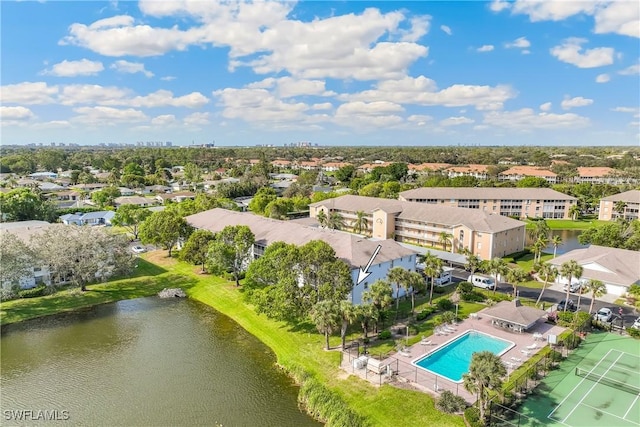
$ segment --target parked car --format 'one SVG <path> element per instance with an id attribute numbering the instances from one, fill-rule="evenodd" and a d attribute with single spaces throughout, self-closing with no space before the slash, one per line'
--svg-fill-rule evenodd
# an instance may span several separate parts
<path id="1" fill-rule="evenodd" d="M 452 274 L 453 268 L 448 267 L 444 267 L 443 271 L 439 277 L 435 278 L 434 283 L 437 286 L 444 286 L 452 282 Z"/>
<path id="2" fill-rule="evenodd" d="M 611 321 L 613 317 L 613 313 L 611 309 L 607 308 L 602 308 L 594 315 L 594 319 L 598 321 L 607 323 Z"/>
<path id="3" fill-rule="evenodd" d="M 577 308 L 572 300 L 562 300 L 558 305 L 557 310 L 560 311 L 565 311 L 565 304 L 566 306 L 566 310 L 569 311 L 576 311 Z"/>
<path id="4" fill-rule="evenodd" d="M 467 280 L 470 283 L 474 286 L 486 289 L 494 290 L 496 286 L 494 279 L 490 277 L 475 274 L 469 276 Z"/>
<path id="5" fill-rule="evenodd" d="M 565 292 L 569 287 L 569 292 L 573 293 L 578 292 L 580 291 L 582 286 L 581 282 L 573 282 L 569 285 L 570 284 L 565 284 L 564 287 Z"/>
<path id="6" fill-rule="evenodd" d="M 146 251 L 146 248 L 145 248 L 141 246 L 134 246 L 130 249 L 135 253 L 142 253 Z"/>
<path id="7" fill-rule="evenodd" d="M 638 317 L 634 322 L 631 328 L 635 329 L 639 329 L 640 331 L 640 317 Z"/>

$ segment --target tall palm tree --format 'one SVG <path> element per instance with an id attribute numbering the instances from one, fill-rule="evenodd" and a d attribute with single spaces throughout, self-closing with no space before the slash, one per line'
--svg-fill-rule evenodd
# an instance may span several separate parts
<path id="1" fill-rule="evenodd" d="M 542 252 L 547 246 L 549 242 L 548 237 L 544 235 L 539 235 L 541 236 L 538 236 L 532 247 L 533 247 L 534 251 L 534 260 L 535 262 L 539 262 L 541 258 L 541 254 Z"/>
<path id="2" fill-rule="evenodd" d="M 495 284 L 494 293 L 496 292 L 497 287 L 499 283 L 499 276 L 504 276 L 509 268 L 503 258 L 495 257 L 488 263 L 487 268 L 487 272 L 493 276 L 495 280 Z"/>
<path id="3" fill-rule="evenodd" d="M 316 218 L 318 222 L 321 227 L 326 227 L 328 218 L 324 210 L 320 210 L 317 215 Z"/>
<path id="4" fill-rule="evenodd" d="M 577 204 L 572 204 L 569 209 L 568 213 L 574 222 L 575 221 L 576 221 L 579 216 L 581 212 L 581 210 L 580 206 L 576 203 Z"/>
<path id="5" fill-rule="evenodd" d="M 444 231 L 439 234 L 439 241 L 443 246 L 443 250 L 446 251 L 447 249 L 447 245 L 452 242 L 452 238 L 453 236 L 449 233 L 445 231 Z"/>
<path id="6" fill-rule="evenodd" d="M 365 215 L 366 215 L 364 211 L 357 211 L 356 214 L 356 218 L 353 224 L 353 231 L 361 235 L 364 229 L 365 233 L 368 229 L 368 221 Z"/>
<path id="7" fill-rule="evenodd" d="M 463 374 L 463 385 L 466 390 L 473 394 L 477 395 L 481 421 L 484 422 L 487 400 L 490 389 L 498 389 L 502 386 L 502 382 L 501 378 L 507 374 L 506 368 L 499 357 L 489 351 L 482 351 L 473 353 L 468 373 Z"/>
<path id="8" fill-rule="evenodd" d="M 559 235 L 553 235 L 551 242 L 553 246 L 554 250 L 553 254 L 553 258 L 555 258 L 557 253 L 557 250 L 558 246 L 562 245 L 563 243 L 562 237 Z"/>
<path id="9" fill-rule="evenodd" d="M 624 212 L 627 206 L 627 203 L 621 200 L 617 201 L 616 201 L 613 208 L 616 213 L 618 213 L 619 217 L 619 218 L 624 219 Z"/>
<path id="10" fill-rule="evenodd" d="M 336 303 L 331 300 L 323 300 L 314 305 L 310 313 L 311 319 L 316 326 L 319 332 L 324 334 L 326 343 L 326 350 L 330 350 L 329 336 L 340 323 L 340 317 Z"/>
<path id="11" fill-rule="evenodd" d="M 587 284 L 587 289 L 591 294 L 591 301 L 589 311 L 590 315 L 592 313 L 594 304 L 596 297 L 599 297 L 605 295 L 607 291 L 606 287 L 602 281 L 595 279 L 591 279 Z"/>
<path id="12" fill-rule="evenodd" d="M 538 275 L 542 278 L 544 282 L 543 287 L 536 302 L 537 306 L 540 302 L 543 294 L 549 282 L 555 280 L 558 274 L 557 268 L 551 264 L 547 263 L 540 263 L 538 270 Z"/>
<path id="13" fill-rule="evenodd" d="M 387 277 L 390 283 L 395 284 L 396 292 L 395 296 L 396 302 L 396 314 L 395 319 L 397 320 L 399 312 L 399 293 L 401 288 L 406 290 L 408 287 L 406 281 L 408 271 L 401 267 L 395 267 L 388 271 Z"/>
<path id="14" fill-rule="evenodd" d="M 475 255 L 470 253 L 471 254 L 468 254 L 466 258 L 465 269 L 469 270 L 471 273 L 472 276 L 476 271 L 480 269 L 482 261 L 479 257 Z"/>
<path id="15" fill-rule="evenodd" d="M 507 280 L 512 284 L 513 288 L 513 298 L 517 297 L 517 289 L 518 285 L 526 280 L 529 274 L 520 268 L 512 268 L 507 270 Z"/>
<path id="16" fill-rule="evenodd" d="M 389 282 L 382 280 L 378 280 L 370 286 L 368 291 L 363 292 L 362 299 L 375 308 L 375 319 L 373 317 L 369 320 L 375 320 L 375 330 L 377 333 L 377 322 L 384 312 L 393 302 L 393 288 Z"/>
<path id="17" fill-rule="evenodd" d="M 345 349 L 346 339 L 347 327 L 358 319 L 359 313 L 357 307 L 353 305 L 350 301 L 342 300 L 339 305 L 339 311 L 341 319 L 341 346 L 343 350 Z"/>
<path id="18" fill-rule="evenodd" d="M 344 220 L 342 216 L 337 212 L 331 212 L 327 221 L 327 227 L 330 229 L 341 230 L 344 226 Z"/>
<path id="19" fill-rule="evenodd" d="M 411 298 L 411 313 L 413 317 L 415 310 L 415 293 L 424 289 L 425 282 L 421 274 L 414 271 L 410 271 L 412 272 L 408 272 L 406 279 L 410 292 Z"/>
<path id="20" fill-rule="evenodd" d="M 432 305 L 433 292 L 434 286 L 435 277 L 439 277 L 443 270 L 443 264 L 442 260 L 429 252 L 425 256 L 424 262 L 425 266 L 424 274 L 430 277 L 430 287 L 429 304 Z"/>
<path id="21" fill-rule="evenodd" d="M 373 303 L 369 303 L 367 304 L 363 304 L 356 307 L 357 318 L 359 319 L 363 333 L 363 337 L 367 339 L 368 331 L 371 321 L 376 325 L 380 315 L 379 311 Z"/>
<path id="22" fill-rule="evenodd" d="M 583 267 L 578 264 L 576 260 L 571 260 L 563 263 L 561 266 L 559 271 L 562 276 L 568 279 L 568 284 L 566 292 L 566 301 L 570 300 L 569 299 L 571 280 L 574 277 L 579 279 L 582 275 L 583 271 Z M 565 303 L 563 311 L 567 312 L 566 311 L 568 304 Z"/>
<path id="23" fill-rule="evenodd" d="M 550 233 L 550 229 L 548 225 L 544 219 L 540 220 L 533 221 L 533 226 L 528 230 L 528 234 L 531 240 L 535 241 L 541 236 L 548 237 L 549 233 Z"/>

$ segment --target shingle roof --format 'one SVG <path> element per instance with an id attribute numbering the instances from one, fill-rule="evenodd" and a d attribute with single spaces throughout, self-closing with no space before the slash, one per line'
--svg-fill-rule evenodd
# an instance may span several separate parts
<path id="1" fill-rule="evenodd" d="M 590 279 L 597 279 L 603 282 L 628 286 L 640 280 L 640 252 L 629 250 L 592 245 L 584 249 L 576 249 L 559 256 L 549 261 L 549 263 L 558 266 L 567 261 L 574 260 L 584 268 L 582 277 Z M 597 264 L 605 269 L 600 268 L 596 270 L 585 266 L 590 264 Z"/>
<path id="2" fill-rule="evenodd" d="M 360 211 L 370 214 L 376 210 L 382 210 L 389 213 L 399 213 L 397 218 L 415 220 L 451 226 L 462 224 L 480 232 L 496 232 L 508 230 L 526 225 L 525 223 L 508 217 L 484 212 L 480 210 L 421 203 L 351 195 L 346 195 L 336 198 L 330 199 L 310 204 L 311 207 L 325 206 L 329 208 L 355 212 Z"/>
<path id="3" fill-rule="evenodd" d="M 578 167 L 577 170 L 578 176 L 583 177 L 604 177 L 612 174 L 617 172 L 616 170 L 608 167 Z"/>
<path id="4" fill-rule="evenodd" d="M 505 175 L 503 176 L 512 175 L 520 175 L 542 177 L 554 177 L 558 176 L 554 172 L 547 170 L 529 166 L 514 166 L 498 175 Z"/>
<path id="5" fill-rule="evenodd" d="M 4 223 L 0 223 L 0 232 L 3 233 L 7 232 L 13 234 L 24 242 L 28 244 L 32 235 L 38 234 L 53 225 L 45 221 L 31 220 L 29 221 L 10 222 Z"/>
<path id="6" fill-rule="evenodd" d="M 482 187 L 423 187 L 401 192 L 400 195 L 406 199 L 489 199 L 493 200 L 502 199 L 535 200 L 577 200 L 576 198 L 548 188 L 504 188 Z"/>
<path id="7" fill-rule="evenodd" d="M 365 266 L 378 245 L 383 246 L 375 259 L 374 265 L 414 254 L 415 251 L 403 247 L 394 241 L 389 240 L 379 241 L 372 241 L 349 233 L 306 226 L 289 221 L 283 221 L 265 218 L 249 213 L 243 213 L 216 208 L 186 217 L 187 222 L 196 228 L 209 230 L 215 233 L 221 231 L 225 226 L 242 225 L 248 226 L 254 234 L 257 242 L 266 246 L 277 241 L 282 241 L 290 244 L 303 245 L 313 240 L 321 240 L 329 244 L 335 251 L 337 257 L 343 260 L 353 267 Z"/>
<path id="8" fill-rule="evenodd" d="M 606 201 L 612 201 L 614 202 L 621 201 L 637 203 L 640 203 L 640 190 L 631 190 L 625 192 L 610 196 L 602 198 L 601 200 Z"/>
<path id="9" fill-rule="evenodd" d="M 482 313 L 490 317 L 526 327 L 527 328 L 533 325 L 537 321 L 547 314 L 545 311 L 534 307 L 527 306 L 523 306 L 518 299 L 511 301 L 503 301 L 483 311 Z"/>

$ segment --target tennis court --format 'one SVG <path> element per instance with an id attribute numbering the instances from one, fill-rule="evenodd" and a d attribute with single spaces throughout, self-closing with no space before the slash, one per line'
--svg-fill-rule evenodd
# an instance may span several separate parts
<path id="1" fill-rule="evenodd" d="M 585 343 L 561 365 L 561 369 L 551 372 L 539 387 L 538 393 L 529 397 L 521 409 L 522 413 L 530 417 L 529 422 L 520 424 L 578 427 L 588 426 L 611 427 L 640 427 L 640 344 L 637 340 L 613 334 L 591 334 Z"/>

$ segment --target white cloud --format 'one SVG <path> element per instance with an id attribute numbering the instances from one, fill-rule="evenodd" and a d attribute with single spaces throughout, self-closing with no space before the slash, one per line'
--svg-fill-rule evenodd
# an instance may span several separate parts
<path id="1" fill-rule="evenodd" d="M 608 74 L 604 73 L 605 74 L 600 74 L 597 76 L 595 81 L 598 83 L 605 83 L 610 81 L 610 77 Z"/>
<path id="2" fill-rule="evenodd" d="M 189 94 L 178 97 L 174 97 L 173 92 L 166 90 L 159 90 L 144 96 L 137 96 L 127 100 L 123 103 L 122 101 L 115 101 L 110 104 L 113 105 L 129 105 L 135 107 L 143 107 L 150 108 L 166 106 L 193 108 L 201 108 L 209 102 L 209 99 L 199 92 L 193 92 Z"/>
<path id="3" fill-rule="evenodd" d="M 524 49 L 528 48 L 532 45 L 531 44 L 526 38 L 527 37 L 520 37 L 513 41 L 514 42 L 509 42 L 505 43 L 505 48 L 513 48 Z"/>
<path id="4" fill-rule="evenodd" d="M 551 102 L 548 102 L 541 104 L 539 107 L 540 110 L 545 112 L 550 111 L 552 107 L 552 103 Z"/>
<path id="5" fill-rule="evenodd" d="M 494 46 L 492 45 L 484 45 L 476 49 L 477 52 L 489 52 L 494 50 Z"/>
<path id="6" fill-rule="evenodd" d="M 407 118 L 407 122 L 412 123 L 418 126 L 423 126 L 432 121 L 433 119 L 434 118 L 428 115 L 411 115 Z"/>
<path id="7" fill-rule="evenodd" d="M 470 124 L 475 122 L 474 120 L 463 116 L 458 116 L 460 117 L 451 117 L 444 119 L 440 121 L 440 125 L 447 127 L 448 126 L 456 126 L 466 124 Z"/>
<path id="8" fill-rule="evenodd" d="M 404 111 L 403 107 L 397 104 L 386 101 L 377 101 L 368 103 L 357 101 L 343 104 L 337 108 L 334 119 L 337 124 L 348 127 L 359 128 L 386 128 L 396 126 L 403 123 L 403 118 L 399 115 L 394 113 L 400 113 Z"/>
<path id="9" fill-rule="evenodd" d="M 583 52 L 582 44 L 586 43 L 587 39 L 577 38 L 570 38 L 565 40 L 562 44 L 554 47 L 550 49 L 550 53 L 559 60 L 576 66 L 580 68 L 594 68 L 612 64 L 614 60 L 615 49 L 607 47 L 601 47 L 590 49 L 585 49 Z"/>
<path id="10" fill-rule="evenodd" d="M 513 4 L 512 13 L 517 14 L 527 14 L 532 22 L 548 20 L 556 21 L 563 20 L 571 16 L 581 13 L 593 13 L 598 5 L 597 1 L 569 1 L 547 0 L 543 1 L 533 0 L 518 0 Z"/>
<path id="11" fill-rule="evenodd" d="M 37 129 L 58 129 L 69 128 L 71 127 L 71 123 L 69 121 L 65 120 L 55 120 L 53 121 L 43 122 L 34 124 L 33 127 Z"/>
<path id="12" fill-rule="evenodd" d="M 490 5 L 490 10 L 491 10 L 495 12 L 500 12 L 511 7 L 511 5 L 509 2 L 501 0 L 493 0 Z"/>
<path id="13" fill-rule="evenodd" d="M 441 24 L 440 29 L 448 35 L 452 35 L 452 31 L 450 27 L 446 25 L 442 25 Z"/>
<path id="14" fill-rule="evenodd" d="M 484 117 L 483 123 L 489 125 L 504 128 L 518 130 L 549 129 L 574 129 L 587 126 L 591 123 L 588 118 L 572 113 L 557 114 L 544 112 L 538 113 L 529 108 L 525 108 L 515 111 L 496 111 L 488 112 Z"/>
<path id="15" fill-rule="evenodd" d="M 96 75 L 105 69 L 103 65 L 100 61 L 92 61 L 85 59 L 75 61 L 69 61 L 65 60 L 52 66 L 50 70 L 43 71 L 43 74 L 56 76 L 59 77 L 72 77 L 81 76 Z"/>
<path id="16" fill-rule="evenodd" d="M 430 24 L 431 16 L 417 16 L 410 19 L 410 24 L 411 26 L 409 30 L 400 30 L 399 32 L 401 36 L 400 40 L 404 42 L 416 42 L 423 36 L 428 33 L 430 28 Z"/>
<path id="17" fill-rule="evenodd" d="M 598 34 L 611 33 L 615 33 L 633 37 L 640 38 L 640 4 L 636 1 L 612 1 L 605 6 L 596 9 L 595 18 L 595 28 L 594 32 Z"/>
<path id="18" fill-rule="evenodd" d="M 617 112 L 630 113 L 636 113 L 640 112 L 640 107 L 616 107 L 611 110 Z"/>
<path id="19" fill-rule="evenodd" d="M 2 122 L 9 121 L 21 121 L 28 120 L 34 117 L 33 112 L 29 109 L 21 106 L 11 107 L 4 106 L 0 106 L 0 119 Z"/>
<path id="20" fill-rule="evenodd" d="M 296 79 L 289 77 L 283 77 L 279 78 L 268 78 L 261 81 L 252 83 L 246 86 L 249 88 L 274 88 L 277 95 L 282 98 L 288 98 L 302 95 L 325 96 L 331 96 L 335 95 L 335 92 L 326 90 L 325 86 L 326 82 L 323 80 L 318 80 Z"/>
<path id="21" fill-rule="evenodd" d="M 152 119 L 151 120 L 151 124 L 155 126 L 168 126 L 176 123 L 176 119 L 175 115 L 171 114 L 164 114 L 166 115 L 161 115 L 157 116 Z"/>
<path id="22" fill-rule="evenodd" d="M 70 121 L 75 122 L 91 127 L 113 126 L 125 123 L 134 123 L 147 121 L 148 117 L 141 111 L 130 108 L 126 109 L 122 109 L 100 106 L 94 107 L 82 107 L 74 108 L 74 112 L 78 113 L 78 116 L 72 117 Z"/>
<path id="23" fill-rule="evenodd" d="M 152 108 L 165 106 L 195 108 L 200 108 L 209 102 L 208 98 L 198 92 L 194 92 L 180 97 L 175 97 L 171 91 L 165 90 L 161 90 L 142 96 L 133 96 L 130 90 L 125 88 L 111 87 L 105 87 L 98 85 L 68 85 L 63 88 L 60 97 L 60 102 L 65 105 L 90 104 L 97 104 L 111 106 L 124 106 Z"/>
<path id="24" fill-rule="evenodd" d="M 592 104 L 594 100 L 582 97 L 578 97 L 570 98 L 566 97 L 561 103 L 561 107 L 565 110 L 568 110 L 572 108 L 588 106 Z"/>
<path id="25" fill-rule="evenodd" d="M 165 77 L 161 77 L 160 80 L 165 81 L 172 81 L 176 79 L 176 77 L 174 76 L 163 76 Z"/>
<path id="26" fill-rule="evenodd" d="M 57 94 L 59 90 L 57 86 L 48 86 L 48 84 L 44 82 L 24 82 L 22 83 L 0 86 L 0 98 L 4 104 L 9 103 L 28 104 L 26 105 L 39 104 L 47 104 L 55 102 L 53 96 Z"/>
<path id="27" fill-rule="evenodd" d="M 635 76 L 640 75 L 640 64 L 637 64 L 630 66 L 622 70 L 618 71 L 618 74 L 623 75 L 630 75 Z"/>
<path id="28" fill-rule="evenodd" d="M 210 123 L 209 118 L 209 112 L 197 112 L 191 114 L 187 116 L 183 119 L 184 124 L 188 126 L 194 126 L 207 125 Z"/>
<path id="29" fill-rule="evenodd" d="M 130 74 L 141 73 L 149 78 L 154 76 L 154 73 L 145 69 L 145 65 L 143 63 L 139 63 L 131 62 L 123 60 L 118 60 L 111 65 L 110 68 L 116 70 L 117 72 Z"/>

